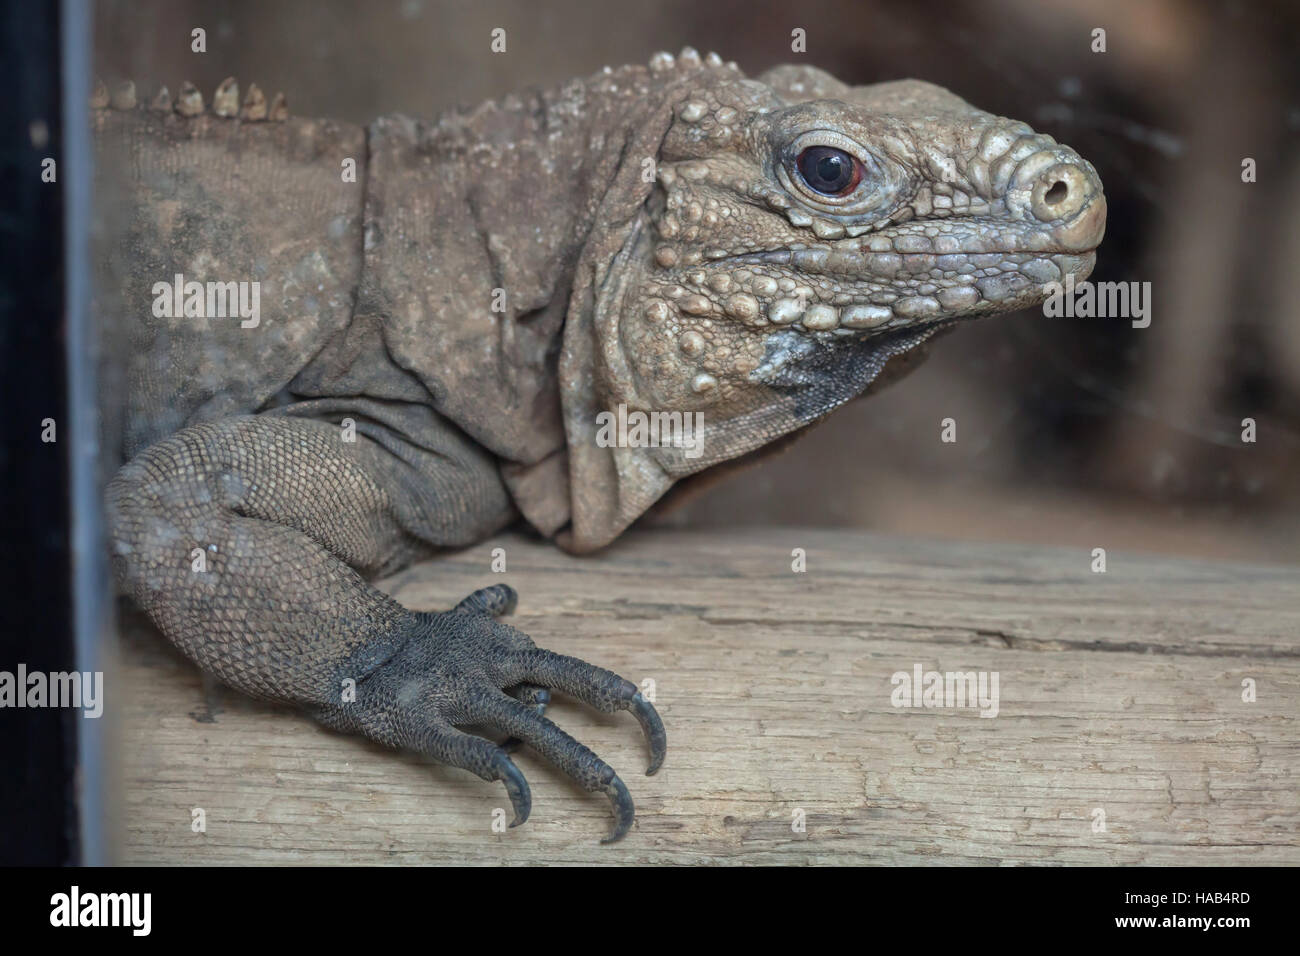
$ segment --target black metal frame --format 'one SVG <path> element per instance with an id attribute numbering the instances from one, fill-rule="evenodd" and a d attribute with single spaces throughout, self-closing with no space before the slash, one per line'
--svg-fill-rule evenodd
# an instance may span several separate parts
<path id="1" fill-rule="evenodd" d="M 0 413 L 0 511 L 7 596 L 0 603 L 0 669 L 14 673 L 21 662 L 30 671 L 101 671 L 99 649 L 108 632 L 106 577 L 100 522 L 94 350 L 86 309 L 89 293 L 88 249 L 91 181 L 87 97 L 90 87 L 90 12 L 85 0 L 56 3 L 8 3 L 0 14 L 0 69 L 10 105 L 0 146 L 0 168 L 8 196 L 0 229 Z M 59 864 L 104 862 L 101 723 L 67 708 L 0 708 L 0 863 Z M 55 182 L 41 178 L 45 159 L 54 160 Z M 42 441 L 45 420 L 53 419 L 56 441 Z"/>

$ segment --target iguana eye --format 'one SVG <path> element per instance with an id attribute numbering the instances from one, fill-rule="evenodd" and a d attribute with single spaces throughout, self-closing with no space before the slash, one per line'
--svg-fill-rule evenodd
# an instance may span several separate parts
<path id="1" fill-rule="evenodd" d="M 796 163 L 799 174 L 807 186 L 818 193 L 829 196 L 845 196 L 854 190 L 862 178 L 863 170 L 861 162 L 846 151 L 831 146 L 810 146 L 799 153 Z"/>

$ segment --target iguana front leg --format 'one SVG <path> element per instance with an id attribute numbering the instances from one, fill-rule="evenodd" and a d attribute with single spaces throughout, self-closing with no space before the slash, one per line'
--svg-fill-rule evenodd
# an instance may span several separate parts
<path id="1" fill-rule="evenodd" d="M 449 428 L 437 449 L 420 448 L 370 421 L 354 443 L 341 442 L 338 427 L 326 421 L 262 414 L 193 425 L 154 445 L 123 468 L 108 490 L 117 570 L 131 594 L 169 639 L 205 670 L 246 693 L 302 706 L 324 724 L 395 747 L 413 749 L 506 786 L 519 825 L 530 813 L 529 785 L 501 747 L 457 728 L 475 724 L 521 739 L 589 791 L 599 790 L 611 798 L 616 818 L 609 840 L 621 838 L 633 822 L 633 801 L 612 768 L 538 712 L 539 688 L 557 689 L 605 712 L 632 710 L 650 738 L 652 773 L 664 759 L 665 738 L 659 717 L 631 683 L 606 670 L 538 648 L 526 635 L 495 618 L 513 608 L 514 591 L 500 586 L 476 592 L 447 613 L 425 613 L 406 608 L 368 583 L 366 578 L 403 563 L 428 546 L 478 540 L 514 515 L 492 458 Z M 523 701 L 505 692 L 524 684 Z M 355 700 L 343 692 L 354 681 Z"/>

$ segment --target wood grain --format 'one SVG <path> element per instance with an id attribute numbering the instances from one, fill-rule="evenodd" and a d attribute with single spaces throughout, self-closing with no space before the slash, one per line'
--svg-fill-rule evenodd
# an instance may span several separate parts
<path id="1" fill-rule="evenodd" d="M 121 732 L 120 860 L 130 863 L 599 863 L 1300 864 L 1300 570 L 1294 567 L 1202 562 L 1111 553 L 1105 574 L 1094 574 L 1088 552 L 908 539 L 847 532 L 771 528 L 713 532 L 641 531 L 595 558 L 573 558 L 534 540 L 510 534 L 393 576 L 382 585 L 410 607 L 445 608 L 479 586 L 505 580 L 522 594 L 514 623 L 545 647 L 587 658 L 638 682 L 651 680 L 669 735 L 669 759 L 656 777 L 642 776 L 646 755 L 635 721 L 627 714 L 608 717 L 559 700 L 549 714 L 618 769 L 638 803 L 637 825 L 620 845 L 598 845 L 610 822 L 606 802 L 569 784 L 529 751 L 515 754 L 533 789 L 533 817 L 521 828 L 493 832 L 493 810 L 506 805 L 503 789 L 466 773 L 321 730 L 297 713 L 206 686 L 195 669 L 138 617 L 125 623 L 118 703 Z M 890 676 L 918 664 L 926 670 L 998 672 L 1001 705 L 992 720 L 969 708 L 897 708 Z M 507 573 L 489 571 L 495 547 L 505 548 Z M 191 832 L 191 810 L 205 810 L 206 833 Z M 791 572 L 794 548 L 806 550 L 807 572 Z M 1242 701 L 1244 678 L 1256 681 L 1258 700 Z M 805 812 L 806 832 L 791 828 L 796 809 Z"/>

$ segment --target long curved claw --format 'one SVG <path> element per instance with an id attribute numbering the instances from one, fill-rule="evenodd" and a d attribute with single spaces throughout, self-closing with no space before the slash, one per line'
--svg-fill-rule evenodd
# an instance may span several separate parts
<path id="1" fill-rule="evenodd" d="M 652 775 L 660 769 L 666 756 L 666 732 L 661 719 L 653 705 L 638 692 L 629 701 L 629 707 L 641 726 L 650 748 L 651 758 L 646 771 L 646 775 Z"/>
<path id="2" fill-rule="evenodd" d="M 616 842 L 626 835 L 635 818 L 635 809 L 633 801 L 626 787 L 618 777 L 611 770 L 610 780 L 601 785 L 600 789 L 609 797 L 614 811 L 615 821 L 609 835 L 601 841 L 602 845 Z"/>
<path id="3" fill-rule="evenodd" d="M 666 755 L 666 734 L 661 720 L 653 706 L 639 692 L 636 685 L 612 672 L 593 666 L 579 659 L 532 647 L 520 653 L 521 675 L 530 682 L 551 687 L 576 697 L 604 712 L 631 710 L 637 718 L 649 743 L 651 756 L 646 774 L 653 774 L 660 768 Z"/>
<path id="4" fill-rule="evenodd" d="M 470 707 L 475 720 L 495 730 L 505 732 L 521 739 L 585 790 L 605 793 L 613 806 L 615 821 L 609 836 L 602 842 L 609 843 L 622 838 L 632 826 L 635 816 L 635 807 L 629 792 L 614 770 L 594 753 L 545 717 L 537 715 L 532 708 L 503 692 L 497 691 L 477 697 Z M 504 764 L 494 761 L 494 768 L 505 773 L 509 761 Z"/>
<path id="5" fill-rule="evenodd" d="M 528 818 L 531 811 L 531 792 L 526 779 L 505 753 L 499 753 L 493 762 L 495 778 L 503 782 L 516 817 L 510 825 L 512 828 L 523 824 Z"/>

